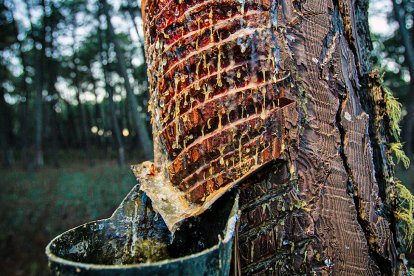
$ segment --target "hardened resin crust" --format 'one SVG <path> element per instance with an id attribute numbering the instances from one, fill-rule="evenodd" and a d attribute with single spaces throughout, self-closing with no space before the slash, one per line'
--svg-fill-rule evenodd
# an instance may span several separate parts
<path id="1" fill-rule="evenodd" d="M 155 166 L 172 192 L 179 194 L 179 200 L 191 214 L 197 209 L 196 214 L 208 207 L 213 201 L 239 181 L 265 164 L 282 156 L 284 149 L 285 115 L 295 113 L 295 103 L 286 96 L 290 87 L 285 83 L 290 76 L 279 70 L 280 61 L 275 22 L 272 21 L 270 1 L 176 1 L 149 1 L 143 6 L 149 83 L 151 98 L 150 109 L 152 116 L 155 150 Z"/>

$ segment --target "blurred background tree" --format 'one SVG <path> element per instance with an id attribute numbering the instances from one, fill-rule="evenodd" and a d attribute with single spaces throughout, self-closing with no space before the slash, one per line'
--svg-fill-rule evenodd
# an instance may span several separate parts
<path id="1" fill-rule="evenodd" d="M 371 6 L 371 26 L 374 48 L 373 55 L 376 66 L 382 69 L 386 86 L 390 88 L 393 93 L 400 101 L 403 105 L 402 139 L 405 143 L 405 149 L 406 153 L 412 156 L 414 152 L 414 121 L 412 117 L 414 113 L 414 45 L 413 41 L 414 31 L 413 25 L 414 7 L 414 0 L 383 0 L 381 1 L 372 1 Z M 381 24 L 381 17 L 386 19 L 387 25 Z"/>
<path id="2" fill-rule="evenodd" d="M 46 273 L 43 252 L 46 242 L 61 231 L 93 219 L 107 217 L 135 182 L 126 166 L 152 157 L 152 138 L 149 115 L 147 109 L 149 96 L 144 55 L 140 0 L 0 0 L 0 152 L 1 156 L 0 205 L 4 211 L 0 212 L 0 267 L 6 267 L 6 274 L 37 275 Z M 402 132 L 406 152 L 412 157 L 414 150 L 414 29 L 413 25 L 414 0 L 371 0 L 370 23 L 373 45 L 372 57 L 375 64 L 384 74 L 385 84 L 401 102 L 404 114 Z M 413 190 L 414 169 L 412 165 L 408 171 L 399 170 L 402 181 Z"/>

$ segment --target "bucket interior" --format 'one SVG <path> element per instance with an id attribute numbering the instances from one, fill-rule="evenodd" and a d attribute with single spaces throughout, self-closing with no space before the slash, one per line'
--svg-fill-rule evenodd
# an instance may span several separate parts
<path id="1" fill-rule="evenodd" d="M 48 245 L 47 252 L 50 258 L 57 258 L 85 264 L 110 265 L 119 265 L 155 262 L 168 259 L 175 259 L 200 252 L 219 243 L 219 239 L 224 237 L 228 220 L 232 214 L 235 198 L 235 193 L 228 193 L 221 198 L 208 210 L 198 217 L 191 218 L 184 222 L 172 237 L 160 216 L 154 213 L 151 217 L 152 221 L 144 221 L 134 220 L 128 209 L 124 207 L 121 215 L 117 214 L 118 209 L 110 219 L 91 222 L 70 230 L 57 237 Z M 141 200 L 134 204 L 143 204 Z"/>

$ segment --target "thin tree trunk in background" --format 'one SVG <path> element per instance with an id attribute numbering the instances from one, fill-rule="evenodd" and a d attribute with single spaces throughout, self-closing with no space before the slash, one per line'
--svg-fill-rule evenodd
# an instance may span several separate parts
<path id="1" fill-rule="evenodd" d="M 13 153 L 11 145 L 10 136 L 11 138 L 12 120 L 13 116 L 12 115 L 12 111 L 10 107 L 6 102 L 4 97 L 5 95 L 5 91 L 4 87 L 0 84 L 0 126 L 1 124 L 0 133 L 0 140 L 1 162 L 3 167 L 7 168 L 12 166 L 14 162 Z M 4 76 L 3 72 L 4 68 L 0 65 L 0 77 Z"/>
<path id="2" fill-rule="evenodd" d="M 59 141 L 58 137 L 59 133 L 59 123 L 58 116 L 55 111 L 54 107 L 58 101 L 56 99 L 52 99 L 49 104 L 49 111 L 51 115 L 49 119 L 50 123 L 50 150 L 51 148 L 49 155 L 52 162 L 55 167 L 58 168 L 60 167 L 60 162 L 58 157 L 59 149 Z"/>
<path id="3" fill-rule="evenodd" d="M 27 168 L 31 169 L 31 167 L 35 166 L 33 159 L 35 159 L 36 155 L 32 156 L 32 152 L 31 150 L 35 143 L 34 139 L 36 135 L 36 128 L 35 130 L 36 124 L 31 121 L 33 116 L 29 116 L 30 108 L 30 97 L 26 98 L 28 117 L 26 118 L 27 122 L 27 130 L 28 134 L 25 139 L 28 141 L 26 146 L 29 154 L 26 158 L 28 159 L 26 163 Z M 35 32 L 32 20 L 31 8 L 30 1 L 27 1 L 25 6 L 27 15 L 28 15 L 30 29 L 28 33 L 28 37 L 32 40 L 34 52 L 35 48 L 36 43 L 39 39 L 35 37 Z M 37 80 L 37 75 L 41 73 L 38 72 L 39 66 L 40 55 L 38 52 L 35 57 L 35 61 L 34 68 L 35 69 L 34 84 L 35 85 L 34 89 L 36 93 L 34 99 L 34 104 L 33 115 L 35 115 L 36 111 L 36 101 L 37 93 L 36 86 L 38 85 Z M 28 138 L 33 137 L 32 140 Z M 42 155 L 42 162 L 43 160 L 43 153 Z M 35 126 L 29 126 L 33 124 Z M 29 135 L 33 133 L 35 135 Z"/>
<path id="4" fill-rule="evenodd" d="M 45 42 L 46 28 L 45 24 L 46 14 L 46 9 L 45 2 L 46 1 L 42 0 L 41 3 L 43 11 L 41 31 L 40 40 L 41 49 L 38 54 L 36 69 L 36 77 L 35 81 L 36 85 L 36 94 L 34 108 L 35 131 L 34 140 L 35 153 L 34 162 L 34 167 L 37 168 L 43 167 L 44 164 L 42 144 L 43 132 L 43 95 L 42 95 L 44 87 L 44 71 L 45 49 Z"/>
<path id="5" fill-rule="evenodd" d="M 406 19 L 403 13 L 402 7 L 398 4 L 396 0 L 392 0 L 394 14 L 395 18 L 399 25 L 399 32 L 400 32 L 405 51 L 405 56 L 409 69 L 410 77 L 410 81 L 409 90 L 406 102 L 407 115 L 404 119 L 403 128 L 403 139 L 406 144 L 405 145 L 406 152 L 411 156 L 414 152 L 414 120 L 411 118 L 414 113 L 414 43 L 409 31 L 406 26 Z"/>
<path id="6" fill-rule="evenodd" d="M 55 110 L 55 106 L 57 103 L 57 96 L 58 92 L 55 88 L 55 84 L 57 80 L 57 69 L 51 58 L 49 56 L 47 66 L 50 70 L 49 74 L 48 87 L 49 95 L 51 99 L 50 100 L 47 105 L 47 111 L 48 115 L 46 120 L 47 134 L 48 135 L 44 135 L 49 138 L 47 153 L 48 158 L 50 158 L 52 164 L 56 167 L 60 166 L 59 160 L 57 155 L 59 150 L 58 145 L 59 120 L 57 119 L 58 115 Z M 51 48 L 53 46 L 50 44 Z M 53 50 L 50 51 L 53 52 Z"/>
<path id="7" fill-rule="evenodd" d="M 62 113 L 61 124 L 56 124 L 57 130 L 57 138 L 59 142 L 59 144 L 64 148 L 62 149 L 67 149 L 71 148 L 71 141 L 75 141 L 77 140 L 76 135 L 73 134 L 77 132 L 75 131 L 70 131 L 69 133 L 65 133 L 67 129 L 72 130 L 71 124 L 69 118 L 69 110 L 70 105 L 61 97 L 60 93 L 57 94 L 58 97 L 57 102 L 62 102 L 65 106 L 66 107 L 62 109 L 68 108 L 66 112 L 62 111 Z M 62 115 L 66 113 L 67 117 L 66 118 Z"/>
<path id="8" fill-rule="evenodd" d="M 80 117 L 80 125 L 82 136 L 82 146 L 87 154 L 90 146 L 89 135 L 89 130 L 85 108 L 85 107 L 81 100 L 80 96 L 82 92 L 82 89 L 80 81 L 80 72 L 78 66 L 77 54 L 76 45 L 76 34 L 77 24 L 75 16 L 73 19 L 73 24 L 72 37 L 74 42 L 73 45 L 73 53 L 72 58 L 73 56 L 72 62 L 74 67 L 73 70 L 75 75 L 74 80 L 75 87 L 76 91 L 76 96 L 78 113 Z"/>
<path id="9" fill-rule="evenodd" d="M 72 148 L 77 148 L 82 147 L 82 133 L 78 123 L 77 124 L 77 120 L 74 109 L 75 109 L 69 102 L 65 101 L 65 104 L 68 111 L 69 128 L 66 129 L 67 132 L 70 132 L 65 134 L 72 137 L 74 137 L 68 141 L 71 141 L 69 142 Z"/>
<path id="10" fill-rule="evenodd" d="M 82 130 L 83 144 L 85 151 L 86 155 L 88 153 L 90 149 L 89 130 L 88 118 L 85 104 L 82 103 L 80 97 L 80 93 L 81 95 L 82 88 L 79 86 L 80 92 L 78 93 L 77 94 L 78 108 L 79 111 L 81 116 L 81 124 Z"/>
<path id="11" fill-rule="evenodd" d="M 143 187 L 162 216 L 162 201 L 167 201 L 179 190 L 177 206 L 183 201 L 189 201 L 187 205 L 202 208 L 218 196 L 222 190 L 237 183 L 240 191 L 240 223 L 236 247 L 240 257 L 237 261 L 244 275 L 396 275 L 407 273 L 401 236 L 397 236 L 394 199 L 397 185 L 389 155 L 390 132 L 384 102 L 385 91 L 380 87 L 378 74 L 372 70 L 369 58 L 370 46 L 367 11 L 368 0 L 246 1 L 214 1 L 203 6 L 197 1 L 162 1 L 148 0 L 143 2 L 146 49 L 152 108 L 156 166 L 164 185 L 172 185 L 174 189 L 163 189 L 165 194 L 159 195 L 156 185 Z M 167 225 L 169 212 L 176 212 L 170 208 L 164 212 Z"/>
<path id="12" fill-rule="evenodd" d="M 125 164 L 125 149 L 123 143 L 120 129 L 118 119 L 117 119 L 115 107 L 113 99 L 113 87 L 109 84 L 109 80 L 107 78 L 106 81 L 106 89 L 108 93 L 109 108 L 111 117 L 112 126 L 112 130 L 114 137 L 115 135 L 117 146 L 118 144 L 118 163 L 122 168 Z"/>
<path id="13" fill-rule="evenodd" d="M 104 101 L 98 104 L 98 97 L 97 90 L 98 86 L 97 79 L 91 74 L 91 81 L 93 85 L 93 89 L 96 102 L 95 107 L 95 118 L 97 118 L 96 122 L 97 120 L 96 126 L 100 129 L 107 129 L 110 124 L 107 123 L 107 119 L 105 115 L 105 105 Z M 99 140 L 99 147 L 104 150 L 104 155 L 105 157 L 106 147 L 105 138 L 102 136 L 96 135 L 98 140 Z M 99 42 L 100 44 L 102 40 L 101 37 L 101 29 L 99 29 Z M 92 72 L 92 65 L 89 65 L 90 71 L 91 72 Z M 100 45 L 99 50 L 101 47 Z"/>
<path id="14" fill-rule="evenodd" d="M 127 129 L 130 131 L 130 136 L 133 128 L 133 125 L 131 121 L 130 111 L 128 110 L 130 110 L 127 105 L 127 102 L 125 102 L 124 105 L 125 114 L 124 118 L 125 116 L 125 121 Z"/>
<path id="15" fill-rule="evenodd" d="M 29 144 L 28 146 L 29 126 L 29 107 L 30 93 L 29 88 L 27 82 L 28 77 L 26 53 L 23 50 L 23 41 L 19 39 L 19 33 L 18 24 L 13 17 L 14 25 L 14 29 L 16 41 L 18 41 L 19 47 L 18 51 L 22 66 L 22 78 L 21 82 L 23 93 L 24 91 L 25 100 L 22 104 L 23 108 L 20 114 L 20 119 L 19 117 L 20 125 L 20 130 L 19 135 L 21 142 L 21 154 L 24 166 L 27 166 L 30 161 L 28 158 L 28 150 Z"/>
<path id="16" fill-rule="evenodd" d="M 153 155 L 153 150 L 152 139 L 151 139 L 146 126 L 146 122 L 138 111 L 138 106 L 136 98 L 130 83 L 125 61 L 124 55 L 115 34 L 110 18 L 109 14 L 108 5 L 105 0 L 101 0 L 103 11 L 106 19 L 109 36 L 110 40 L 114 46 L 115 51 L 117 59 L 117 63 L 119 72 L 124 81 L 125 89 L 127 93 L 127 97 L 131 110 L 134 120 L 135 125 L 135 129 L 139 138 L 143 153 L 143 157 L 147 159 L 152 159 Z"/>
<path id="17" fill-rule="evenodd" d="M 22 157 L 23 163 L 27 166 L 29 161 L 28 158 L 28 150 L 29 146 L 28 137 L 30 132 L 29 129 L 29 120 L 30 92 L 27 83 L 28 74 L 27 71 L 27 64 L 25 54 L 22 50 L 22 43 L 23 42 L 19 41 L 19 52 L 22 64 L 23 70 L 22 82 L 22 86 L 25 96 L 25 100 L 23 104 L 23 108 L 20 121 L 21 121 L 20 133 L 22 152 Z"/>
<path id="18" fill-rule="evenodd" d="M 114 91 L 109 78 L 108 73 L 108 45 L 104 43 L 101 26 L 99 28 L 99 36 L 100 58 L 101 65 L 103 72 L 105 85 L 105 89 L 108 96 L 109 110 L 111 120 L 112 136 L 115 137 L 116 142 L 118 149 L 118 163 L 122 168 L 125 164 L 125 150 L 123 142 L 115 109 L 113 98 Z"/>
<path id="19" fill-rule="evenodd" d="M 58 94 L 60 98 L 60 99 L 64 104 L 67 111 L 67 118 L 66 127 L 62 128 L 62 136 L 67 147 L 72 148 L 78 148 L 82 146 L 82 134 L 78 126 L 80 124 L 77 124 L 72 104 L 70 103 L 66 100 L 62 98 L 60 94 Z"/>
<path id="20" fill-rule="evenodd" d="M 46 60 L 46 68 L 48 69 L 47 88 L 49 99 L 47 103 L 47 109 L 45 109 L 45 113 L 47 117 L 45 120 L 45 127 L 44 136 L 48 142 L 47 150 L 47 154 L 46 156 L 50 159 L 52 164 L 57 168 L 60 166 L 58 156 L 58 124 L 57 115 L 55 109 L 55 105 L 57 102 L 58 96 L 58 92 L 55 87 L 57 81 L 58 75 L 58 65 L 55 61 L 53 57 L 55 52 L 54 39 L 54 34 L 56 26 L 52 21 L 56 8 L 52 2 L 50 2 L 50 14 L 45 19 L 45 23 L 47 30 L 47 37 L 45 33 L 45 47 L 48 51 L 49 55 L 45 56 Z"/>
<path id="21" fill-rule="evenodd" d="M 144 61 L 142 65 L 143 67 L 144 76 L 138 76 L 137 79 L 141 78 L 143 77 L 146 81 L 148 80 L 147 73 L 147 65 L 145 61 L 145 52 L 144 41 L 143 37 L 139 34 L 138 26 L 135 20 L 136 17 L 133 10 L 133 5 L 134 5 L 139 8 L 138 9 L 138 16 L 142 18 L 140 6 L 138 5 L 137 1 L 131 0 L 127 0 L 128 2 L 127 9 L 132 22 L 140 44 L 140 53 L 143 60 Z M 141 93 L 139 96 L 139 101 L 142 103 L 149 100 L 149 93 Z"/>
<path id="22" fill-rule="evenodd" d="M 140 12 L 140 8 L 137 2 L 132 0 L 127 0 L 128 4 L 127 5 L 127 9 L 133 25 L 135 31 L 139 40 L 140 44 L 140 48 L 143 60 L 145 61 L 145 57 L 144 40 L 140 34 L 137 24 L 135 20 L 136 17 L 133 10 L 133 6 L 132 6 L 134 2 Z M 145 72 L 146 70 L 146 63 L 144 62 Z"/>
<path id="23" fill-rule="evenodd" d="M 92 66 L 93 65 L 89 64 L 89 72 L 91 72 L 90 78 L 91 80 L 93 93 L 95 98 L 95 102 L 94 107 L 92 119 L 93 123 L 98 129 L 103 128 L 104 130 L 104 121 L 102 109 L 102 105 L 98 103 L 98 95 L 97 90 L 98 84 L 97 86 L 97 81 L 93 75 L 92 70 Z M 101 137 L 95 134 L 96 138 L 95 140 L 98 142 L 98 148 L 102 148 L 103 143 Z"/>

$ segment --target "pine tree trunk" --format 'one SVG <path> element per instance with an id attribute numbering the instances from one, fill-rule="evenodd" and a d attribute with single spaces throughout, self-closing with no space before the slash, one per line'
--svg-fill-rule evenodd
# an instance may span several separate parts
<path id="1" fill-rule="evenodd" d="M 87 117 L 85 107 L 80 98 L 82 91 L 78 61 L 76 45 L 76 32 L 77 26 L 76 15 L 73 18 L 73 25 L 72 36 L 73 42 L 72 49 L 73 51 L 72 60 L 74 76 L 74 80 L 73 80 L 76 91 L 76 98 L 77 102 L 78 116 L 80 116 L 80 125 L 82 136 L 82 140 L 81 144 L 86 154 L 88 151 L 90 146 L 89 135 L 89 129 Z"/>
<path id="2" fill-rule="evenodd" d="M 122 168 L 125 164 L 125 150 L 121 135 L 120 129 L 118 121 L 116 114 L 115 109 L 113 98 L 113 88 L 110 82 L 108 75 L 108 68 L 107 70 L 108 58 L 107 47 L 104 47 L 100 31 L 100 59 L 104 77 L 105 85 L 105 89 L 108 95 L 109 110 L 111 119 L 111 124 L 113 136 L 115 136 L 115 138 L 118 150 L 118 163 Z"/>
<path id="3" fill-rule="evenodd" d="M 37 168 L 42 167 L 44 164 L 42 143 L 43 137 L 43 95 L 42 95 L 44 87 L 44 69 L 45 51 L 45 47 L 46 25 L 45 26 L 46 10 L 45 1 L 43 0 L 41 2 L 43 12 L 42 19 L 42 23 L 39 42 L 42 48 L 39 51 L 36 62 L 36 77 L 35 81 L 36 85 L 36 94 L 34 108 L 35 131 L 34 140 L 35 155 L 34 158 L 34 167 Z"/>
<path id="4" fill-rule="evenodd" d="M 401 35 L 401 39 L 405 49 L 405 57 L 407 62 L 411 80 L 410 81 L 408 96 L 406 100 L 407 106 L 407 115 L 404 121 L 404 132 L 403 134 L 405 145 L 406 150 L 411 156 L 414 152 L 414 121 L 409 114 L 414 114 L 414 49 L 413 38 L 406 26 L 406 19 L 403 13 L 403 8 L 398 4 L 396 0 L 392 0 L 395 18 L 399 25 L 399 31 Z M 412 26 L 412 33 L 414 33 L 414 29 Z"/>
<path id="5" fill-rule="evenodd" d="M 125 61 L 124 55 L 120 46 L 117 40 L 110 18 L 109 13 L 107 1 L 101 1 L 104 14 L 106 18 L 107 25 L 109 36 L 110 41 L 113 43 L 117 59 L 118 70 L 120 74 L 124 81 L 125 89 L 127 93 L 127 99 L 134 119 L 135 127 L 136 131 L 141 143 L 142 147 L 143 154 L 145 158 L 152 159 L 153 154 L 152 149 L 152 141 L 148 132 L 147 129 L 145 120 L 142 118 L 138 111 L 138 105 L 132 87 L 130 83 Z"/>
<path id="6" fill-rule="evenodd" d="M 8 168 L 12 166 L 14 162 L 12 146 L 11 144 L 12 120 L 13 116 L 11 108 L 6 102 L 4 97 L 5 93 L 5 89 L 2 85 L 0 88 L 0 125 L 2 126 L 0 130 L 0 137 L 1 165 L 6 168 Z M 0 68 L 0 76 L 5 76 L 5 69 L 2 65 Z"/>
<path id="7" fill-rule="evenodd" d="M 145 56 L 144 41 L 142 37 L 139 32 L 138 27 L 135 20 L 135 17 L 133 9 L 133 5 L 139 8 L 139 6 L 137 2 L 133 0 L 128 0 L 127 3 L 127 7 L 128 13 L 130 17 L 135 31 L 139 40 L 141 53 L 142 53 L 142 56 L 145 60 Z M 146 65 L 144 62 L 144 67 L 145 71 L 147 70 Z M 142 19 L 142 16 L 141 17 Z"/>
<path id="8" fill-rule="evenodd" d="M 125 164 L 125 150 L 121 135 L 120 129 L 117 117 L 116 118 L 116 113 L 113 98 L 113 88 L 109 86 L 108 91 L 109 107 L 111 116 L 112 128 L 112 130 L 115 136 L 118 150 L 118 162 L 119 166 L 123 167 Z"/>
<path id="9" fill-rule="evenodd" d="M 19 47 L 18 51 L 22 66 L 22 77 L 21 84 L 22 90 L 24 94 L 25 101 L 22 103 L 23 107 L 19 117 L 20 125 L 20 129 L 19 134 L 21 141 L 21 148 L 23 164 L 27 166 L 30 160 L 28 160 L 28 145 L 29 125 L 29 107 L 30 93 L 27 81 L 28 77 L 28 70 L 26 53 L 22 50 L 24 45 L 23 41 L 19 39 L 19 31 L 17 22 L 13 19 L 14 23 L 14 27 L 13 29 L 16 41 L 18 42 Z"/>
<path id="10" fill-rule="evenodd" d="M 370 43 L 367 21 L 367 1 L 319 0 L 295 1 L 268 0 L 238 1 L 150 1 L 143 1 L 146 50 L 151 97 L 155 151 L 155 166 L 159 167 L 165 183 L 174 187 L 163 199 L 157 195 L 157 187 L 143 187 L 170 228 L 174 229 L 176 220 L 170 219 L 170 211 L 162 209 L 164 202 L 176 195 L 192 214 L 198 214 L 213 203 L 224 191 L 236 186 L 241 192 L 241 215 L 237 238 L 236 271 L 248 274 L 265 273 L 283 275 L 302 274 L 371 275 L 404 273 L 403 255 L 396 234 L 392 201 L 395 185 L 392 163 L 388 154 L 391 130 L 386 108 L 386 97 L 376 72 L 372 71 L 369 59 Z"/>

